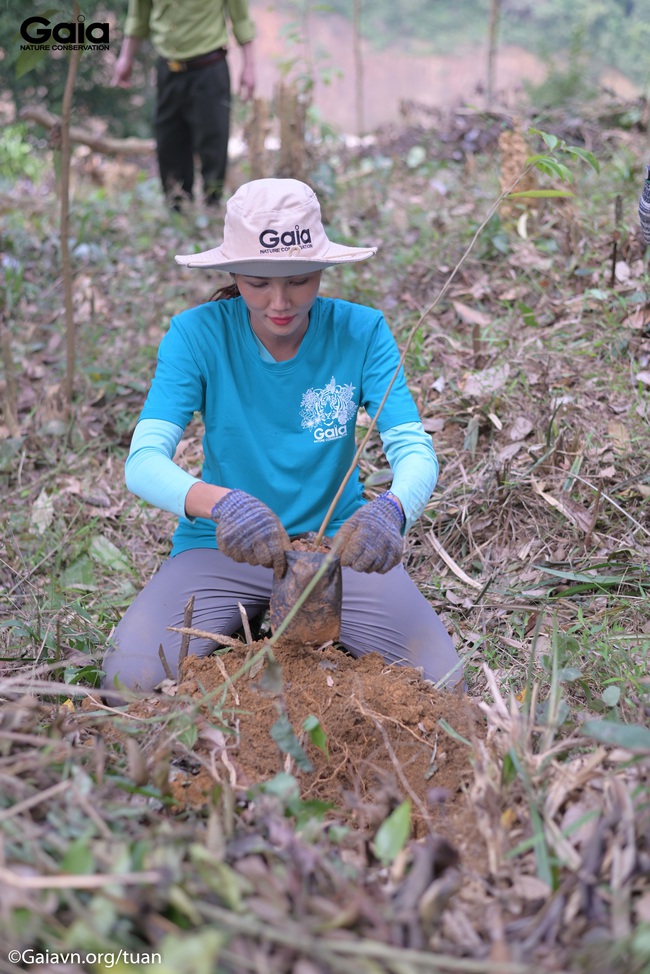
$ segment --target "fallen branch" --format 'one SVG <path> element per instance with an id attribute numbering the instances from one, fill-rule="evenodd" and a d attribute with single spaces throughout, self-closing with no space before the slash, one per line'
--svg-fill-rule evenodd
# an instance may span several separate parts
<path id="1" fill-rule="evenodd" d="M 9 869 L 0 867 L 0 882 L 5 883 L 11 887 L 24 890 L 49 889 L 100 889 L 105 886 L 126 885 L 156 885 L 161 882 L 162 876 L 160 872 L 149 871 L 141 872 L 86 875 L 69 874 L 65 875 L 41 876 L 27 876 L 16 873 Z"/>
<path id="2" fill-rule="evenodd" d="M 0 814 L 0 822 L 5 821 L 46 801 L 46 802 L 60 792 L 70 790 L 70 782 L 67 780 L 61 781 L 47 789 L 29 797 L 18 803 L 4 810 Z"/>
<path id="3" fill-rule="evenodd" d="M 222 634 L 214 633 L 189 626 L 178 627 L 168 626 L 168 630 L 178 632 L 184 636 L 198 638 L 209 639 L 218 644 L 222 644 L 234 648 L 245 648 L 245 644 L 240 640 Z"/>
<path id="4" fill-rule="evenodd" d="M 94 134 L 79 126 L 70 126 L 70 141 L 79 144 L 84 144 L 95 151 L 108 155 L 151 155 L 155 150 L 155 140 L 134 137 L 118 138 Z M 54 130 L 61 125 L 61 119 L 41 106 L 27 105 L 19 113 L 20 118 L 40 124 L 49 131 Z"/>
<path id="5" fill-rule="evenodd" d="M 446 972 L 462 974 L 532 974 L 539 971 L 539 965 L 485 959 L 463 958 L 397 946 L 366 938 L 357 940 L 338 939 L 334 936 L 313 936 L 297 923 L 288 923 L 284 929 L 250 914 L 237 914 L 223 907 L 200 900 L 194 903 L 199 911 L 206 919 L 214 922 L 226 930 L 245 936 L 256 937 L 267 943 L 282 944 L 299 951 L 306 956 L 332 964 L 344 960 L 347 965 L 346 970 L 358 969 L 363 960 L 389 965 L 391 970 L 399 969 L 407 974 L 442 974 Z M 557 974 L 568 974 L 558 969 Z"/>
<path id="6" fill-rule="evenodd" d="M 636 529 L 641 531 L 648 537 L 650 537 L 650 531 L 634 518 L 609 495 L 602 491 L 602 488 L 596 486 L 587 480 L 584 479 L 577 474 L 573 474 L 573 478 L 579 481 L 593 490 L 597 494 L 597 498 L 603 498 L 624 516 L 629 519 Z M 632 480 L 639 478 L 630 478 Z"/>

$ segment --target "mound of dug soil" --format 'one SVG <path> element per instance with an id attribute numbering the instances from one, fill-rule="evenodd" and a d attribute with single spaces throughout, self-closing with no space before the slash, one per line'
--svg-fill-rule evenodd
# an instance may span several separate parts
<path id="1" fill-rule="evenodd" d="M 199 658 L 190 655 L 184 662 L 175 697 L 155 696 L 135 705 L 142 718 L 184 707 L 194 712 L 198 737 L 192 749 L 193 760 L 175 761 L 170 783 L 174 798 L 183 805 L 207 803 L 217 781 L 226 779 L 241 795 L 252 786 L 269 779 L 281 771 L 291 771 L 300 783 L 301 797 L 329 802 L 361 828 L 375 828 L 400 801 L 409 797 L 413 809 L 415 834 L 422 834 L 427 818 L 461 850 L 465 843 L 461 825 L 465 801 L 460 789 L 470 776 L 470 748 L 452 733 L 469 740 L 480 725 L 476 710 L 467 698 L 435 690 L 410 667 L 388 667 L 377 653 L 356 660 L 334 648 L 319 650 L 279 644 L 274 649 L 277 665 L 238 676 L 247 653 L 260 649 L 262 642 L 218 656 Z M 270 731 L 280 715 L 286 715 L 313 768 L 303 771 L 275 742 Z M 317 747 L 302 728 L 307 717 L 317 717 L 326 736 L 326 746 Z M 233 733 L 222 732 L 215 717 L 215 704 Z"/>

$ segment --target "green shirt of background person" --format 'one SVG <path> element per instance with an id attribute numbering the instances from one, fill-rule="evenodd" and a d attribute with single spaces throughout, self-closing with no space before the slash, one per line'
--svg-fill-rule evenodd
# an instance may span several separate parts
<path id="1" fill-rule="evenodd" d="M 148 38 L 158 55 L 155 131 L 159 168 L 164 194 L 174 209 L 180 209 L 183 202 L 194 197 L 194 154 L 200 157 L 205 202 L 209 205 L 220 203 L 225 178 L 230 120 L 230 73 L 225 55 L 229 37 L 229 26 L 242 52 L 242 63 L 238 91 L 244 102 L 252 97 L 255 89 L 254 37 L 255 27 L 250 17 L 247 0 L 185 0 L 176 4 L 165 0 L 129 0 L 123 43 L 115 65 L 112 86 L 130 87 L 133 62 L 142 43 Z"/>
<path id="2" fill-rule="evenodd" d="M 227 16 L 238 44 L 244 47 L 254 39 L 255 29 L 249 14 L 247 0 L 212 0 L 183 0 L 177 3 L 161 2 L 154 0 L 130 0 L 125 26 L 125 37 L 140 41 L 149 39 L 157 52 L 166 59 L 187 60 L 220 48 L 227 47 L 228 37 Z"/>

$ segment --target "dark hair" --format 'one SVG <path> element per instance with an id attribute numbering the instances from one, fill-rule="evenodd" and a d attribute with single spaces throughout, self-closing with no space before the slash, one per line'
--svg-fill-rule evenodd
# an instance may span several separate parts
<path id="1" fill-rule="evenodd" d="M 240 292 L 236 283 L 233 282 L 229 285 L 224 286 L 215 291 L 209 299 L 211 301 L 226 300 L 240 296 Z"/>

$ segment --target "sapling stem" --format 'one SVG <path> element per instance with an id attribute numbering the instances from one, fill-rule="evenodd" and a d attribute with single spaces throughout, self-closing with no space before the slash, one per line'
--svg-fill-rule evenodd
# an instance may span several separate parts
<path id="1" fill-rule="evenodd" d="M 350 478 L 356 469 L 360 456 L 376 426 L 377 422 L 400 370 L 403 366 L 411 344 L 423 321 L 435 308 L 445 295 L 458 272 L 468 257 L 480 235 L 500 205 L 524 176 L 534 168 L 532 164 L 525 167 L 517 177 L 498 197 L 492 204 L 460 259 L 447 278 L 441 289 L 433 301 L 422 313 L 408 335 L 398 364 L 375 414 L 332 501 L 312 545 L 315 550 L 321 542 L 335 509 Z"/>

